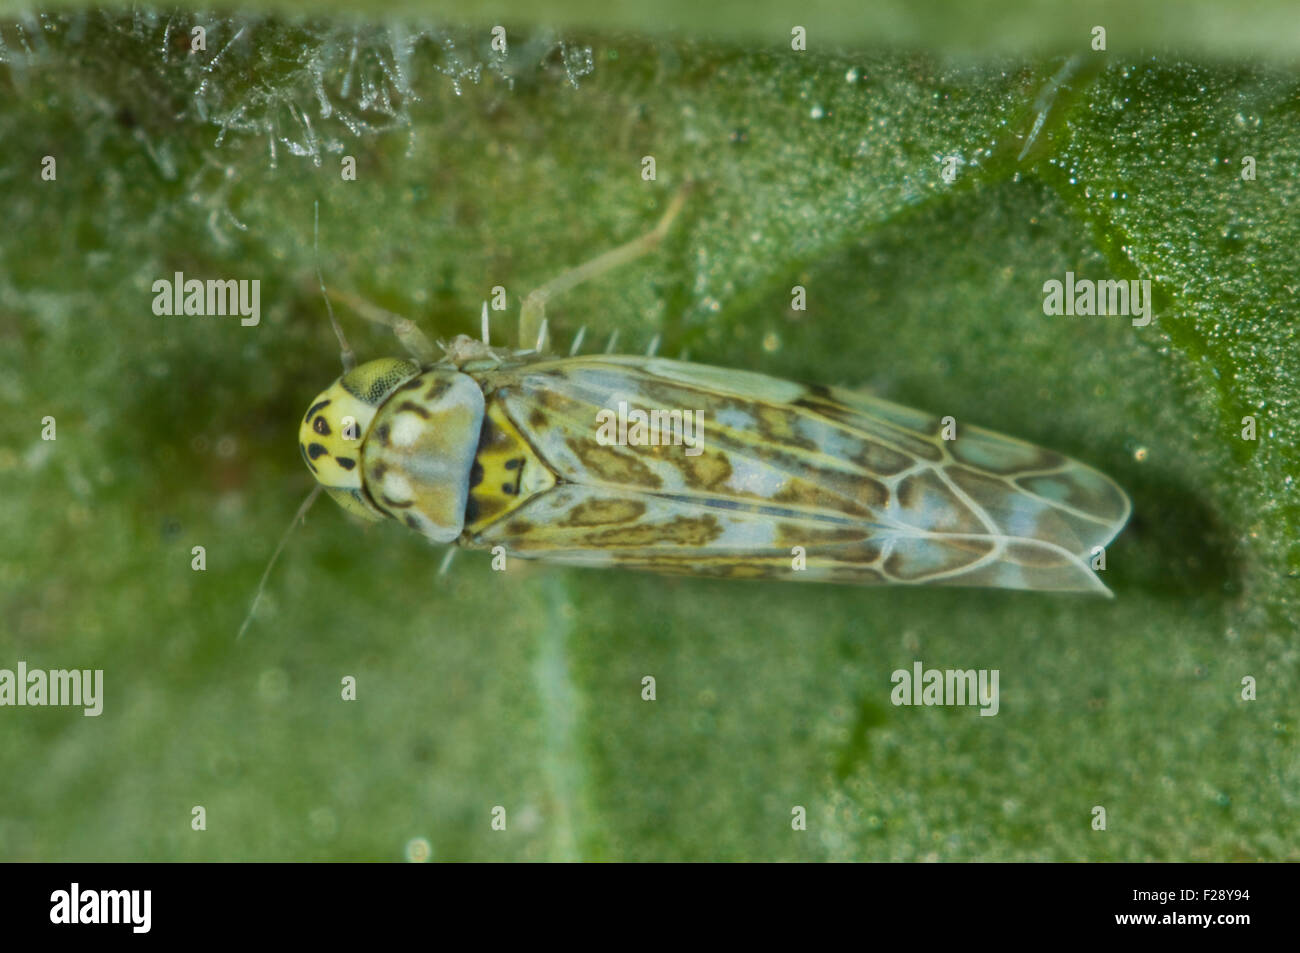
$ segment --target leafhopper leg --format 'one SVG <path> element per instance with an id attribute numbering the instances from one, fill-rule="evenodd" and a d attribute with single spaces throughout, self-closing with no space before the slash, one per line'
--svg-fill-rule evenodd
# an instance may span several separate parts
<path id="1" fill-rule="evenodd" d="M 368 321 L 385 326 L 392 331 L 409 354 L 422 365 L 429 365 L 437 360 L 438 354 L 434 345 L 413 321 L 383 309 L 353 294 L 337 290 L 331 290 L 329 294 L 352 309 L 357 315 Z"/>
<path id="2" fill-rule="evenodd" d="M 679 190 L 654 228 L 636 239 L 617 247 L 565 272 L 528 294 L 524 300 L 520 311 L 519 348 L 529 348 L 536 341 L 545 318 L 545 308 L 549 299 L 644 255 L 654 250 L 661 242 L 683 207 L 690 187 L 689 184 Z"/>

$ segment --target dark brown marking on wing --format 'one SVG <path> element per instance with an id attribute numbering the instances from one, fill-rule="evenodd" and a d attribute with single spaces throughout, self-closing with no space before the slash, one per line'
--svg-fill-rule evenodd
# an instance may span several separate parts
<path id="1" fill-rule="evenodd" d="M 786 550 L 797 545 L 810 549 L 815 545 L 836 545 L 841 547 L 836 550 L 838 559 L 840 550 L 846 548 L 839 544 L 854 544 L 858 546 L 877 546 L 867 541 L 868 530 L 862 527 L 815 526 L 805 522 L 789 522 L 781 521 L 776 524 L 773 545 Z M 871 563 L 879 555 L 878 551 L 875 558 L 863 560 Z"/>
<path id="2" fill-rule="evenodd" d="M 891 439 L 896 439 L 906 452 L 930 462 L 938 462 L 944 459 L 944 453 L 939 447 L 924 438 L 936 435 L 939 429 L 939 419 L 926 416 L 924 426 L 918 431 L 890 424 Z M 841 404 L 832 397 L 826 399 L 802 397 L 794 401 L 793 405 L 810 411 L 859 433 L 865 415 L 862 411 Z"/>
<path id="3" fill-rule="evenodd" d="M 900 510 L 912 516 L 914 525 L 923 525 L 928 532 L 966 534 L 988 533 L 988 528 L 961 498 L 934 471 L 926 470 L 908 476 L 899 481 L 896 490 Z"/>
<path id="4" fill-rule="evenodd" d="M 688 547 L 706 546 L 723 534 L 724 529 L 713 515 L 704 515 L 696 517 L 677 516 L 671 522 L 622 526 L 590 534 L 586 537 L 595 548 L 635 548 L 664 543 Z"/>
<path id="5" fill-rule="evenodd" d="M 598 498 L 581 503 L 570 510 L 562 525 L 575 527 L 607 525 L 633 522 L 641 517 L 646 511 L 646 503 L 639 500 L 629 500 Z M 519 531 L 517 525 L 512 525 L 515 532 Z"/>
<path id="6" fill-rule="evenodd" d="M 593 439 L 583 439 L 571 437 L 565 440 L 570 450 L 590 473 L 601 481 L 618 484 L 656 489 L 662 486 L 662 479 L 639 460 L 634 452 L 629 452 L 627 448 L 602 446 Z"/>
<path id="7" fill-rule="evenodd" d="M 819 449 L 815 441 L 796 433 L 791 425 L 798 418 L 783 408 L 761 404 L 746 404 L 739 402 L 732 402 L 734 406 L 742 412 L 755 414 L 759 432 L 767 441 L 800 448 L 806 451 L 815 451 Z"/>
<path id="8" fill-rule="evenodd" d="M 914 461 L 905 454 L 899 453 L 873 441 L 861 440 L 863 449 L 851 458 L 852 463 L 885 476 L 890 476 L 903 471 L 913 465 Z"/>
<path id="9" fill-rule="evenodd" d="M 863 476 L 828 470 L 818 470 L 812 479 L 791 478 L 783 489 L 772 496 L 772 502 L 816 508 L 862 517 L 870 517 L 888 505 L 889 491 L 882 483 Z"/>
<path id="10" fill-rule="evenodd" d="M 706 452 L 693 457 L 682 454 L 676 463 L 686 474 L 690 485 L 712 491 L 721 491 L 734 470 L 725 454 Z"/>

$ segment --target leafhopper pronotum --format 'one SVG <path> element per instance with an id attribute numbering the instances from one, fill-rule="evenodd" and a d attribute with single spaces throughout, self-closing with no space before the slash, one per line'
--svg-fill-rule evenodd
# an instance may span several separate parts
<path id="1" fill-rule="evenodd" d="M 577 566 L 613 567 L 702 576 L 856 583 L 940 584 L 1109 594 L 1090 566 L 1092 556 L 1121 530 L 1131 510 L 1127 496 L 1102 473 L 1046 449 L 967 425 L 953 440 L 936 417 L 853 391 L 799 384 L 763 375 L 647 356 L 551 356 L 546 353 L 545 300 L 656 246 L 683 203 L 679 194 L 654 231 L 564 275 L 528 296 L 521 310 L 519 350 L 489 346 L 484 305 L 484 341 L 459 336 L 438 353 L 412 323 L 352 299 L 360 315 L 391 326 L 411 354 L 353 366 L 343 337 L 345 373 L 311 402 L 300 427 L 301 454 L 320 485 L 348 511 L 368 519 L 393 518 L 436 542 Z M 657 419 L 671 439 L 645 440 Z M 620 440 L 610 440 L 612 414 L 618 411 Z"/>

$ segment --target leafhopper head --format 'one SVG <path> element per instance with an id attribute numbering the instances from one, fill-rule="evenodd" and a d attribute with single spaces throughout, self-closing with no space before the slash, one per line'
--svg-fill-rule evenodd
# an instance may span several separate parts
<path id="1" fill-rule="evenodd" d="M 385 516 L 362 493 L 361 447 L 379 408 L 398 387 L 420 374 L 420 367 L 411 361 L 393 358 L 385 358 L 368 362 L 349 370 L 313 400 L 300 426 L 300 448 L 305 462 L 315 478 L 345 510 L 367 519 L 378 520 Z"/>

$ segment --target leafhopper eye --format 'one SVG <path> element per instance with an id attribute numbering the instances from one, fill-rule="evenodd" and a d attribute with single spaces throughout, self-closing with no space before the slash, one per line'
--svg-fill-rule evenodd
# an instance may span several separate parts
<path id="1" fill-rule="evenodd" d="M 349 441 L 356 441 L 358 438 L 358 432 L 357 423 L 354 417 L 350 416 L 344 416 L 341 422 L 343 439 Z"/>

